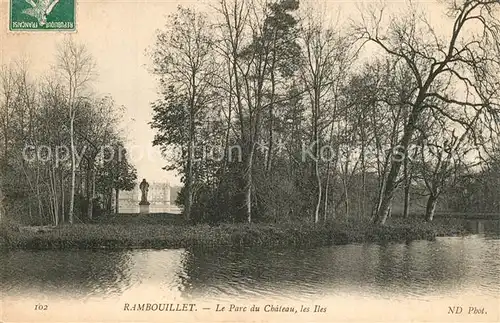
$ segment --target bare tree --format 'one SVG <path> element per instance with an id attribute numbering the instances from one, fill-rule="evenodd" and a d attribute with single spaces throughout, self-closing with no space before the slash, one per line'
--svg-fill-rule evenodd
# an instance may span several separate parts
<path id="1" fill-rule="evenodd" d="M 4 201 L 4 197 L 1 186 L 2 186 L 1 177 L 0 180 L 0 223 L 2 222 L 5 216 L 4 214 L 5 212 Z"/>
<path id="2" fill-rule="evenodd" d="M 481 115 L 481 110 L 477 110 L 473 116 L 464 115 L 455 117 L 455 121 L 451 121 L 445 117 L 433 115 L 427 116 L 430 121 L 426 122 L 427 128 L 419 131 L 425 144 L 420 147 L 419 156 L 416 167 L 418 171 L 418 175 L 423 181 L 427 190 L 428 196 L 425 214 L 425 220 L 429 222 L 433 220 L 438 200 L 448 187 L 453 187 L 456 183 L 459 177 L 479 164 L 473 154 L 477 157 L 482 145 L 474 143 L 475 133 L 478 129 L 477 124 Z M 442 105 L 441 109 L 446 109 L 446 105 Z"/>
<path id="3" fill-rule="evenodd" d="M 363 22 L 356 27 L 360 38 L 375 44 L 389 56 L 402 60 L 408 67 L 416 85 L 412 90 L 413 95 L 407 103 L 412 107 L 405 124 L 403 134 L 398 144 L 406 154 L 422 115 L 428 109 L 434 109 L 438 113 L 444 113 L 435 102 L 436 100 L 453 105 L 455 111 L 484 108 L 482 120 L 497 121 L 489 116 L 495 115 L 499 105 L 499 84 L 497 76 L 500 70 L 499 54 L 500 50 L 500 23 L 498 19 L 499 3 L 494 0 L 466 0 L 461 2 L 454 1 L 449 4 L 448 14 L 453 20 L 451 32 L 445 41 L 435 30 L 422 14 L 411 8 L 411 14 L 403 16 L 390 16 L 391 22 L 384 21 L 384 10 L 372 11 L 370 15 L 362 15 Z M 376 214 L 375 221 L 380 224 L 385 224 L 398 181 L 402 161 L 392 157 L 382 196 L 382 202 Z M 465 99 L 452 90 L 458 87 L 466 91 Z M 451 85 L 443 88 L 442 83 Z M 445 114 L 452 120 L 453 115 Z"/>
<path id="4" fill-rule="evenodd" d="M 195 146 L 197 133 L 196 127 L 202 117 L 202 110 L 207 108 L 208 99 L 212 93 L 210 88 L 211 80 L 214 74 L 213 40 L 210 34 L 210 28 L 205 15 L 186 8 L 179 7 L 177 12 L 171 16 L 167 30 L 158 33 L 156 44 L 152 53 L 154 68 L 154 72 L 159 75 L 162 86 L 164 90 L 169 88 L 185 98 L 186 115 L 188 119 L 188 132 L 185 191 L 185 203 L 184 214 L 187 220 L 190 220 L 193 200 Z"/>
<path id="5" fill-rule="evenodd" d="M 15 71 L 13 66 L 2 66 L 0 73 L 1 90 L 2 98 L 0 113 L 0 121 L 2 132 L 2 151 L 4 160 L 7 156 L 9 151 L 10 135 L 10 126 L 11 112 L 13 108 L 12 105 L 15 99 Z"/>
<path id="6" fill-rule="evenodd" d="M 255 0 L 245 1 L 233 1 L 221 0 L 217 9 L 222 21 L 219 24 L 221 40 L 219 50 L 229 63 L 227 72 L 231 83 L 224 88 L 232 98 L 234 112 L 239 132 L 238 137 L 242 147 L 244 168 L 242 176 L 244 180 L 245 212 L 248 223 L 252 222 L 252 210 L 254 190 L 254 164 L 257 146 L 260 140 L 264 113 L 269 111 L 269 132 L 268 137 L 270 141 L 274 138 L 273 129 L 274 107 L 280 102 L 286 101 L 285 98 L 278 99 L 276 87 L 277 83 L 277 71 L 281 63 L 278 56 L 295 40 L 282 29 L 284 25 L 274 25 L 279 18 L 274 15 L 277 11 L 283 13 L 295 9 L 295 1 L 274 3 L 275 6 L 284 6 L 280 9 L 276 10 L 266 2 L 262 4 Z M 272 143 L 270 142 L 265 163 L 267 171 L 271 169 L 272 163 Z"/>
<path id="7" fill-rule="evenodd" d="M 314 222 L 319 222 L 323 190 L 320 152 L 325 131 L 330 128 L 332 123 L 337 122 L 336 118 L 339 112 L 339 95 L 350 61 L 349 50 L 350 45 L 347 39 L 340 36 L 338 32 L 330 28 L 326 28 L 324 20 L 313 15 L 309 14 L 303 21 L 301 37 L 301 45 L 303 49 L 303 55 L 300 76 L 304 84 L 305 90 L 308 96 L 311 113 L 311 138 L 314 146 L 313 151 L 314 161 L 313 175 L 316 181 L 316 201 L 314 211 Z"/>
<path id="8" fill-rule="evenodd" d="M 57 68 L 67 90 L 67 97 L 69 110 L 70 134 L 71 170 L 71 184 L 70 202 L 68 214 L 69 223 L 73 224 L 74 220 L 74 205 L 76 182 L 76 167 L 75 124 L 76 115 L 79 107 L 82 103 L 89 85 L 94 76 L 95 70 L 95 63 L 94 59 L 85 46 L 81 44 L 77 44 L 72 38 L 65 38 L 63 42 L 59 44 L 57 56 Z"/>
<path id="9" fill-rule="evenodd" d="M 93 98 L 82 104 L 76 132 L 77 137 L 84 147 L 83 156 L 86 162 L 85 177 L 85 189 L 87 201 L 87 217 L 92 220 L 95 194 L 96 168 L 99 155 L 102 151 L 103 147 L 116 141 L 116 126 L 119 121 L 118 115 L 123 107 L 117 107 L 113 99 L 108 96 L 100 98 Z M 123 153 L 120 150 L 119 154 Z"/>

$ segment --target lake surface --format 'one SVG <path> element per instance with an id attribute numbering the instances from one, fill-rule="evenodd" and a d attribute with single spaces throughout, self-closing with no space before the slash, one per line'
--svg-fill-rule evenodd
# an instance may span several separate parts
<path id="1" fill-rule="evenodd" d="M 78 308 L 78 304 L 109 304 L 118 313 L 126 302 L 196 302 L 213 310 L 208 304 L 243 302 L 248 300 L 280 302 L 290 304 L 310 304 L 323 301 L 336 304 L 357 300 L 366 305 L 373 301 L 399 302 L 405 304 L 462 298 L 491 300 L 497 307 L 488 310 L 498 316 L 498 305 L 500 286 L 500 237 L 497 223 L 471 221 L 470 225 L 477 230 L 477 234 L 464 237 L 439 238 L 435 241 L 417 241 L 409 243 L 371 244 L 359 244 L 326 247 L 309 250 L 269 251 L 256 250 L 211 252 L 199 250 L 57 251 L 14 251 L 0 254 L 3 311 L 13 317 L 13 309 L 24 305 L 29 309 L 37 303 L 63 308 Z"/>

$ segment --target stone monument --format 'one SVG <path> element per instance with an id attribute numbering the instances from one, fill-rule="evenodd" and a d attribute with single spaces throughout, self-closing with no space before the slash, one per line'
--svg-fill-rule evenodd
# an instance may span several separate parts
<path id="1" fill-rule="evenodd" d="M 140 210 L 140 214 L 149 214 L 149 208 L 150 204 L 147 199 L 148 192 L 149 188 L 149 183 L 145 180 L 147 179 L 142 179 L 144 180 L 140 183 L 139 187 L 142 193 L 141 197 L 141 201 L 139 203 Z"/>

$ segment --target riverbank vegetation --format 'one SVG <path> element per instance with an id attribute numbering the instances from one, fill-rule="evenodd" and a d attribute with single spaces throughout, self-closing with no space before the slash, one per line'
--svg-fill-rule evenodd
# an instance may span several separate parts
<path id="1" fill-rule="evenodd" d="M 304 248 L 367 242 L 379 243 L 394 242 L 405 242 L 415 240 L 432 240 L 439 236 L 463 235 L 468 230 L 461 224 L 455 222 L 438 224 L 421 221 L 407 221 L 393 220 L 385 226 L 374 226 L 364 221 L 350 221 L 325 224 L 303 223 L 294 223 L 272 224 L 267 223 L 247 224 L 223 224 L 212 226 L 206 224 L 190 225 L 173 225 L 117 223 L 105 224 L 89 224 L 67 225 L 56 227 L 21 228 L 16 226 L 3 226 L 0 230 L 0 246 L 6 249 L 95 249 L 108 248 L 112 249 L 145 248 L 161 249 L 168 248 L 187 248 L 198 247 L 210 249 L 215 248 Z"/>
<path id="2" fill-rule="evenodd" d="M 92 223 L 95 214 L 110 215 L 120 190 L 132 189 L 137 175 L 127 156 L 119 125 L 121 110 L 110 97 L 96 94 L 92 87 L 97 65 L 85 46 L 69 39 L 61 43 L 55 56 L 54 77 L 44 78 L 30 75 L 25 65 L 12 63 L 0 72 L 0 219 L 26 225 L 52 225 L 61 227 L 42 234 L 7 230 L 4 237 L 9 245 L 97 246 L 101 244 L 173 246 L 194 243 L 220 244 L 244 242 L 267 245 L 370 241 L 427 238 L 448 230 L 412 219 L 412 212 L 431 223 L 437 208 L 461 212 L 500 212 L 500 156 L 499 149 L 500 73 L 500 2 L 492 0 L 440 1 L 430 10 L 422 3 L 403 4 L 399 12 L 377 5 L 359 6 L 355 16 L 336 14 L 329 16 L 321 5 L 297 0 L 214 0 L 207 7 L 197 3 L 195 8 L 179 7 L 168 19 L 165 28 L 156 32 L 156 42 L 148 49 L 153 77 L 157 77 L 160 90 L 158 99 L 152 103 L 153 117 L 150 125 L 156 132 L 153 144 L 161 149 L 167 158 L 165 169 L 179 172 L 184 185 L 177 202 L 183 206 L 184 225 L 179 226 L 111 223 Z M 428 12 L 442 12 L 437 22 L 430 17 Z M 395 213 L 402 213 L 402 223 L 393 222 Z"/>

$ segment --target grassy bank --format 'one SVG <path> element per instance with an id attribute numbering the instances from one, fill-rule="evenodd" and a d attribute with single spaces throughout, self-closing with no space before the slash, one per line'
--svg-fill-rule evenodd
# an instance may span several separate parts
<path id="1" fill-rule="evenodd" d="M 415 220 L 409 221 L 396 220 L 382 227 L 362 222 L 341 222 L 317 225 L 300 223 L 278 224 L 225 224 L 216 226 L 200 225 L 168 225 L 132 223 L 102 223 L 66 225 L 49 230 L 23 230 L 13 227 L 3 227 L 0 231 L 0 244 L 6 249 L 55 249 L 146 248 L 151 249 L 199 247 L 208 248 L 230 247 L 235 248 L 254 247 L 277 248 L 302 248 L 354 243 L 373 242 L 395 242 L 417 240 L 433 240 L 437 236 L 461 235 L 467 232 L 460 224 L 430 224 Z"/>

